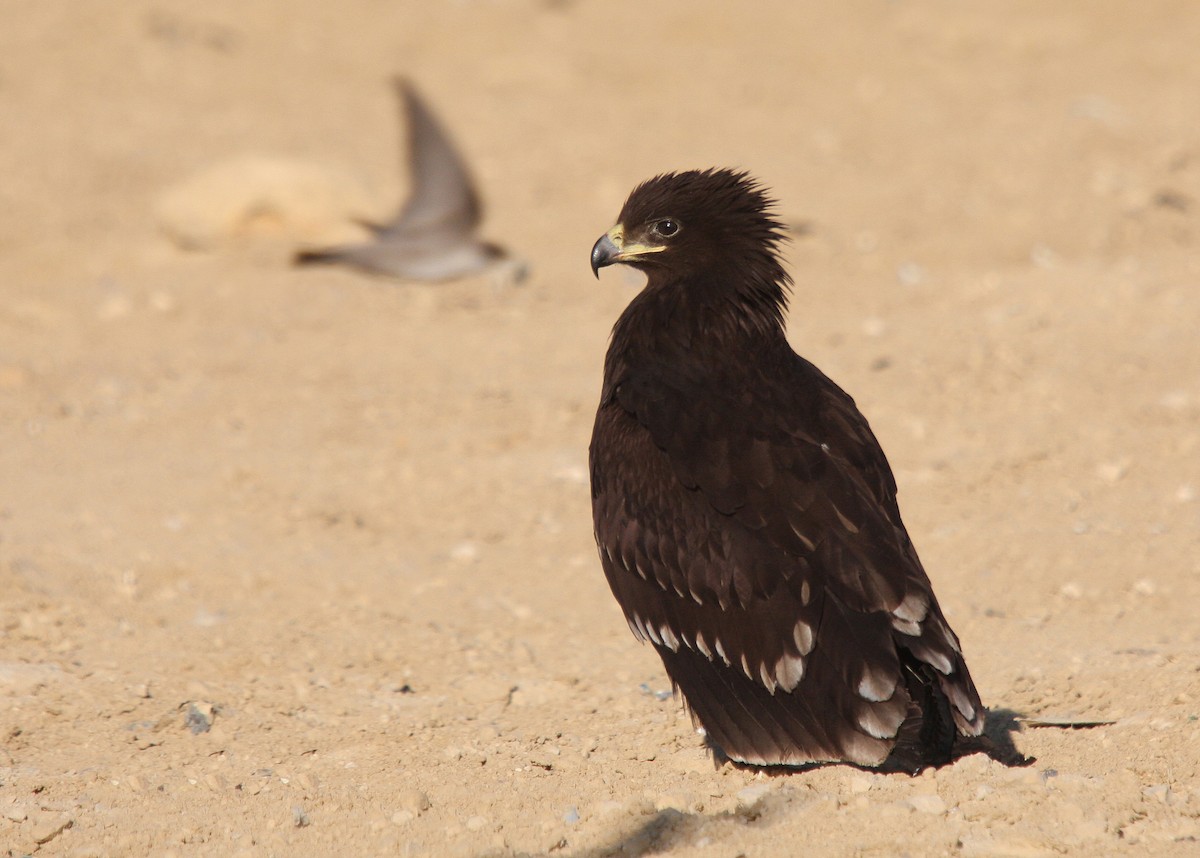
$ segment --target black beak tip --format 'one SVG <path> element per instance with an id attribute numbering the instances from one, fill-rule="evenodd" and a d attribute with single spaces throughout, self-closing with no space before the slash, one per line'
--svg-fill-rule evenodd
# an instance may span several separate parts
<path id="1" fill-rule="evenodd" d="M 598 239 L 592 248 L 590 260 L 593 272 L 597 279 L 599 269 L 613 263 L 619 251 L 609 235 L 605 234 Z"/>

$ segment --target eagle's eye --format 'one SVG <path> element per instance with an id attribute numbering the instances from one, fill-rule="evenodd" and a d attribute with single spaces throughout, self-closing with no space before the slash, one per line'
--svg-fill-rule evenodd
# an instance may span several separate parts
<path id="1" fill-rule="evenodd" d="M 673 236 L 679 232 L 680 226 L 675 220 L 669 219 L 664 219 L 655 223 L 652 229 L 654 233 L 664 238 L 668 238 Z"/>

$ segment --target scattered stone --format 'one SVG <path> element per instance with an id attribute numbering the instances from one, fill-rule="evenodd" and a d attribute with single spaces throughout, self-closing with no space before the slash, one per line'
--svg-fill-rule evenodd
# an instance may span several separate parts
<path id="1" fill-rule="evenodd" d="M 918 794 L 908 797 L 907 802 L 915 811 L 919 812 L 939 815 L 946 813 L 947 807 L 943 799 L 938 794 Z"/>
<path id="2" fill-rule="evenodd" d="M 1083 594 L 1083 590 L 1079 584 L 1075 582 L 1068 582 L 1062 585 L 1059 592 L 1065 598 L 1075 600 L 1081 598 Z"/>
<path id="3" fill-rule="evenodd" d="M 478 831 L 484 828 L 488 823 L 487 818 L 479 815 L 470 817 L 466 822 L 465 827 L 470 831 Z"/>
<path id="4" fill-rule="evenodd" d="M 431 807 L 430 799 L 425 792 L 415 789 L 403 791 L 396 796 L 397 803 L 401 811 L 408 811 L 412 813 L 414 817 L 420 815 Z"/>
<path id="5" fill-rule="evenodd" d="M 0 808 L 0 816 L 14 822 L 21 823 L 28 817 L 28 811 L 24 805 L 13 803 Z"/>
<path id="6" fill-rule="evenodd" d="M 167 190 L 157 203 L 159 228 L 181 249 L 208 250 L 255 236 L 284 236 L 304 241 L 353 239 L 358 233 L 347 233 L 347 224 L 368 218 L 372 208 L 369 197 L 359 182 L 345 174 L 302 161 L 258 156 L 247 156 L 221 162 Z"/>
<path id="7" fill-rule="evenodd" d="M 869 791 L 873 785 L 873 779 L 866 775 L 858 774 L 850 777 L 847 785 L 850 793 L 855 794 L 861 794 Z"/>
<path id="8" fill-rule="evenodd" d="M 1125 478 L 1131 464 L 1131 460 L 1125 458 L 1115 461 L 1099 464 L 1096 468 L 1097 476 L 1104 482 L 1110 484 L 1114 484 Z"/>
<path id="9" fill-rule="evenodd" d="M 311 822 L 305 811 L 299 806 L 292 806 L 292 818 L 294 827 L 301 828 L 309 826 Z"/>
<path id="10" fill-rule="evenodd" d="M 1159 784 L 1142 789 L 1142 795 L 1163 804 L 1174 804 L 1175 795 L 1168 784 Z"/>
<path id="11" fill-rule="evenodd" d="M 29 820 L 31 824 L 30 835 L 38 845 L 44 845 L 72 826 L 74 821 L 72 817 L 66 814 L 44 811 L 39 811 L 31 815 Z"/>
<path id="12" fill-rule="evenodd" d="M 210 703 L 195 701 L 186 704 L 185 721 L 185 726 L 195 735 L 208 732 L 212 727 L 216 712 L 216 708 Z"/>
<path id="13" fill-rule="evenodd" d="M 754 811 L 761 802 L 772 790 L 772 784 L 765 782 L 761 782 L 747 786 L 737 792 L 736 799 L 739 810 L 746 811 Z"/>

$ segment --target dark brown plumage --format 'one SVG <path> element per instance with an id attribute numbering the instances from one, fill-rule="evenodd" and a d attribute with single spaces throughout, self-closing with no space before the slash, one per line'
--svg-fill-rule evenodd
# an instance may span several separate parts
<path id="1" fill-rule="evenodd" d="M 710 169 L 657 176 L 634 189 L 614 226 L 592 249 L 592 270 L 614 263 L 633 265 L 649 278 L 614 326 L 590 451 L 595 536 L 608 581 L 636 637 L 655 646 L 670 677 L 712 744 L 734 761 L 755 765 L 794 765 L 834 760 L 917 772 L 980 746 L 985 713 L 958 646 L 901 520 L 892 471 L 868 424 L 849 395 L 788 346 L 783 321 L 790 283 L 777 254 L 782 225 L 772 217 L 773 201 L 743 172 Z"/>

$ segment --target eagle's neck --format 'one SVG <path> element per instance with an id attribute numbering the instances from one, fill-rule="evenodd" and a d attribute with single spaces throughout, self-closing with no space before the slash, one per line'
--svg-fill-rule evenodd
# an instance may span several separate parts
<path id="1" fill-rule="evenodd" d="M 729 363 L 730 355 L 767 355 L 787 346 L 783 317 L 786 301 L 784 287 L 778 279 L 756 282 L 746 279 L 743 271 L 741 282 L 746 287 L 738 291 L 730 288 L 730 279 L 717 273 L 683 282 L 652 274 L 645 288 L 632 300 L 614 326 L 609 353 L 608 374 L 621 374 L 618 365 L 669 365 L 678 361 L 696 369 L 706 366 L 716 371 Z"/>

